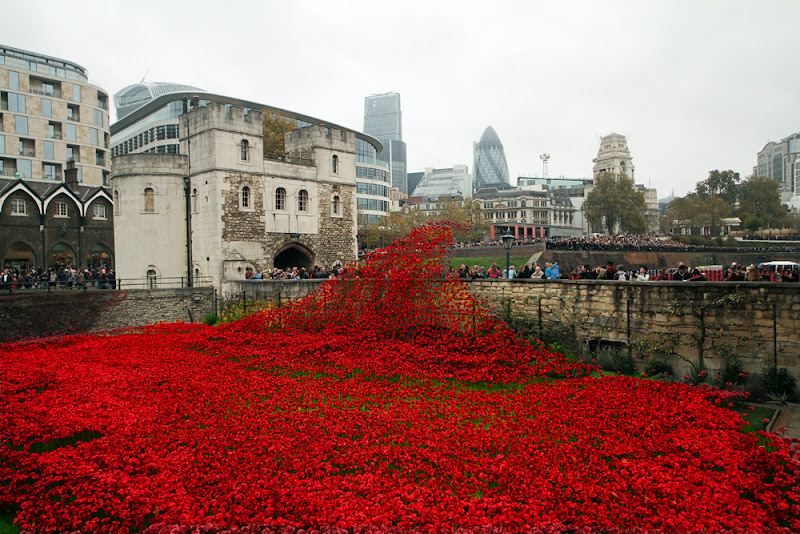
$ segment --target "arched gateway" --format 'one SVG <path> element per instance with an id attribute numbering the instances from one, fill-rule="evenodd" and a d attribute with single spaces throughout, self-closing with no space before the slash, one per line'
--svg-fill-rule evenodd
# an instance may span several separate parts
<path id="1" fill-rule="evenodd" d="M 297 267 L 299 268 L 304 267 L 310 272 L 314 266 L 314 254 L 306 247 L 297 243 L 291 243 L 285 247 L 275 256 L 274 263 L 274 267 L 282 269 Z"/>

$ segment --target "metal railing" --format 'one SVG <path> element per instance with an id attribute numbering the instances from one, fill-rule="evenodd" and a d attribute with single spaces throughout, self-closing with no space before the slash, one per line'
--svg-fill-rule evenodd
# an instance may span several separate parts
<path id="1" fill-rule="evenodd" d="M 77 279 L 67 280 L 45 281 L 41 280 L 9 282 L 4 283 L 0 280 L 0 295 L 13 294 L 18 292 L 55 291 L 83 291 L 106 290 L 122 290 L 145 289 L 150 290 L 195 287 L 211 287 L 212 277 L 194 277 L 190 282 L 188 277 L 143 277 L 145 278 L 127 279 L 108 278 L 104 279 L 89 279 L 80 284 Z"/>

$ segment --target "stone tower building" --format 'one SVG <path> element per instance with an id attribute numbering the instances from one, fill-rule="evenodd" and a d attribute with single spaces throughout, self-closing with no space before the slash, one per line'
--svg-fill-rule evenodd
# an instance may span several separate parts
<path id="1" fill-rule="evenodd" d="M 248 267 L 260 272 L 268 268 L 331 266 L 356 260 L 356 141 L 354 132 L 314 124 L 285 134 L 286 157 L 279 161 L 263 158 L 262 112 L 210 101 L 207 105 L 195 107 L 180 117 L 180 155 L 151 153 L 122 155 L 114 157 L 113 187 L 119 208 L 115 220 L 118 277 L 159 279 L 191 276 L 225 290 L 225 280 L 242 280 Z"/>
<path id="2" fill-rule="evenodd" d="M 594 159 L 593 176 L 596 177 L 605 172 L 619 174 L 624 174 L 630 178 L 635 180 L 634 171 L 634 167 L 627 143 L 626 137 L 619 134 L 613 133 L 606 136 L 601 137 L 600 146 L 597 157 Z"/>

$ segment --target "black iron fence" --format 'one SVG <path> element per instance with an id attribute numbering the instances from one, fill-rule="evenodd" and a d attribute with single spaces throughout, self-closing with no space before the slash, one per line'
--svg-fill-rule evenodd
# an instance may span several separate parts
<path id="1" fill-rule="evenodd" d="M 124 290 L 133 289 L 159 289 L 197 287 L 210 287 L 212 281 L 211 277 L 195 277 L 190 280 L 188 277 L 162 277 L 153 276 L 149 277 L 125 279 L 111 278 L 90 279 L 85 281 L 71 280 L 44 281 L 38 280 L 0 282 L 0 294 L 12 294 L 16 292 L 64 291 Z"/>

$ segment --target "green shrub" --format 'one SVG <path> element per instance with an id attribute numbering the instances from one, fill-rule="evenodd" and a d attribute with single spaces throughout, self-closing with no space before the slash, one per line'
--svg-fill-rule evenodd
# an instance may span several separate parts
<path id="1" fill-rule="evenodd" d="M 599 349 L 596 358 L 598 364 L 603 370 L 630 375 L 636 371 L 636 364 L 633 357 L 627 350 L 609 349 Z"/>
<path id="2" fill-rule="evenodd" d="M 647 374 L 652 376 L 665 375 L 663 374 L 673 375 L 674 373 L 673 366 L 668 362 L 664 360 L 660 359 L 654 359 L 647 362 L 646 369 Z"/>
<path id="3" fill-rule="evenodd" d="M 689 380 L 693 385 L 698 385 L 702 383 L 706 382 L 709 376 L 704 364 L 696 365 L 691 366 L 688 374 L 685 378 Z"/>
<path id="4" fill-rule="evenodd" d="M 219 318 L 216 313 L 211 313 L 204 318 L 202 322 L 208 325 L 212 326 L 218 323 L 219 322 Z"/>
<path id="5" fill-rule="evenodd" d="M 744 372 L 743 363 L 739 358 L 726 358 L 724 364 L 724 365 L 720 372 L 720 380 L 725 385 L 729 384 L 739 386 L 743 386 L 747 381 L 747 376 Z"/>
<path id="6" fill-rule="evenodd" d="M 764 391 L 767 395 L 773 398 L 787 400 L 793 398 L 794 393 L 796 386 L 796 379 L 790 375 L 786 368 L 779 368 L 773 365 L 771 365 L 763 369 L 762 374 L 762 380 Z"/>

